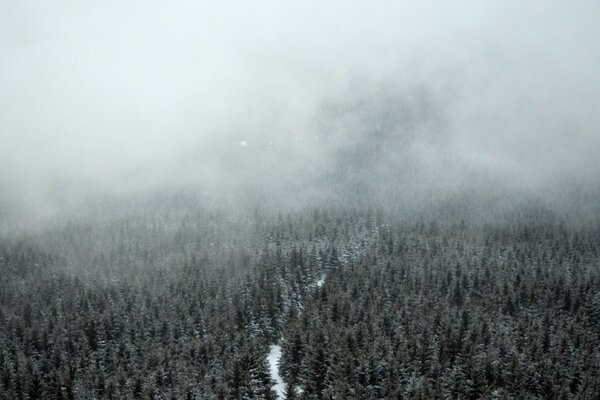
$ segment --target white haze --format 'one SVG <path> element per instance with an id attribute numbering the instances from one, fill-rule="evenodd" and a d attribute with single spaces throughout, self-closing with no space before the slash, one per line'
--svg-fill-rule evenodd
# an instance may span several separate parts
<path id="1" fill-rule="evenodd" d="M 217 198 L 257 189 L 281 202 L 301 202 L 326 196 L 328 182 L 321 172 L 344 167 L 337 151 L 363 145 L 365 132 L 377 132 L 384 125 L 409 132 L 413 139 L 388 150 L 376 176 L 381 186 L 396 184 L 393 177 L 404 183 L 412 176 L 431 192 L 438 187 L 460 187 L 475 175 L 489 174 L 519 190 L 545 190 L 566 183 L 588 187 L 600 177 L 600 5 L 597 1 L 557 2 L 522 1 L 418 2 L 377 1 L 223 2 L 187 1 L 2 1 L 0 7 L 0 205 L 44 216 L 93 196 L 139 193 L 165 188 L 195 188 Z M 402 174 L 413 159 L 421 173 Z M 404 110 L 410 121 L 394 121 L 397 109 Z"/>

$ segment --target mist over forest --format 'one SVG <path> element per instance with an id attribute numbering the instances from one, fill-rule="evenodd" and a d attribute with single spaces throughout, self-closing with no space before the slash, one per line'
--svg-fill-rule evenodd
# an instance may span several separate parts
<path id="1" fill-rule="evenodd" d="M 598 1 L 559 2 L 510 1 L 408 2 L 313 1 L 295 2 L 89 1 L 0 1 L 0 399 L 324 399 L 594 399 L 600 395 L 600 8 Z"/>
<path id="2" fill-rule="evenodd" d="M 566 207 L 580 194 L 597 195 L 600 146 L 598 120 L 600 51 L 597 28 L 598 6 L 593 2 L 583 2 L 572 8 L 566 5 L 467 2 L 462 6 L 450 7 L 432 3 L 371 6 L 361 3 L 321 5 L 314 1 L 301 5 L 193 4 L 183 1 L 161 4 L 94 2 L 86 6 L 68 1 L 50 5 L 5 2 L 2 6 L 1 123 L 1 187 L 3 205 L 26 216 L 44 218 L 102 196 L 127 196 L 166 190 L 187 190 L 234 208 L 244 202 L 265 202 L 276 208 L 302 207 L 329 201 L 408 203 L 494 189 L 502 197 L 526 196 Z"/>

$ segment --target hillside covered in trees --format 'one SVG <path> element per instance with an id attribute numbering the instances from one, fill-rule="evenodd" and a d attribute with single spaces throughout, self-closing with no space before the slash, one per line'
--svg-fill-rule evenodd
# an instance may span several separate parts
<path id="1" fill-rule="evenodd" d="M 0 1 L 0 400 L 556 400 L 600 400 L 600 41 L 600 1 L 326 1 L 62 0 L 53 1 Z"/>
<path id="2" fill-rule="evenodd" d="M 0 399 L 277 399 L 266 358 L 271 344 L 281 344 L 280 372 L 286 385 L 284 399 L 431 399 L 592 398 L 600 392 L 600 226 L 595 222 L 573 223 L 540 211 L 515 212 L 498 222 L 477 223 L 459 218 L 395 218 L 384 211 L 318 210 L 271 215 L 255 212 L 232 216 L 194 206 L 150 212 L 144 209 L 99 221 L 94 218 L 56 224 L 41 230 L 3 236 L 0 241 Z"/>

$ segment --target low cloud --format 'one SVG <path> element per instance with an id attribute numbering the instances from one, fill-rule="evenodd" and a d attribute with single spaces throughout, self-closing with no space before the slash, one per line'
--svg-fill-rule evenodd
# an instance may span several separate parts
<path id="1" fill-rule="evenodd" d="M 600 103 L 600 27 L 600 8 L 596 2 L 525 4 L 521 2 L 463 2 L 451 6 L 424 2 L 415 4 L 340 2 L 304 2 L 300 4 L 225 2 L 76 2 L 66 1 L 43 4 L 25 1 L 0 4 L 0 87 L 0 194 L 4 210 L 20 209 L 31 215 L 49 215 L 97 196 L 124 196 L 160 190 L 191 190 L 232 205 L 244 198 L 271 202 L 276 205 L 300 205 L 332 198 L 412 198 L 437 193 L 456 193 L 485 180 L 517 192 L 557 192 L 569 186 L 589 190 L 600 173 L 600 117 L 595 107 Z"/>

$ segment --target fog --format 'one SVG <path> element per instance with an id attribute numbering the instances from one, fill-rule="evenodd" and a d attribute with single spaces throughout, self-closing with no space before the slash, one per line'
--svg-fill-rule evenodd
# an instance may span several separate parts
<path id="1" fill-rule="evenodd" d="M 501 193 L 525 193 L 571 201 L 571 193 L 595 192 L 600 174 L 600 24 L 600 5 L 597 1 L 563 2 L 423 2 L 280 2 L 104 1 L 0 2 L 0 201 L 4 218 L 16 210 L 32 219 L 75 208 L 92 197 L 141 195 L 158 191 L 190 190 L 223 205 L 252 200 L 277 207 L 356 198 L 371 201 L 418 201 L 493 189 Z"/>

